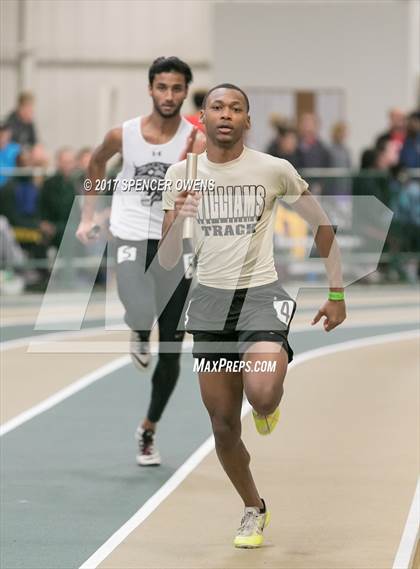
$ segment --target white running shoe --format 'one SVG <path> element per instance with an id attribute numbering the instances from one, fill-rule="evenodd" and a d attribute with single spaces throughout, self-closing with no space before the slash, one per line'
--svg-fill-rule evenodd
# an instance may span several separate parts
<path id="1" fill-rule="evenodd" d="M 135 438 L 138 444 L 138 451 L 136 457 L 136 461 L 139 466 L 159 466 L 161 463 L 161 459 L 159 451 L 155 448 L 155 433 L 151 430 L 145 430 L 140 427 L 138 427 L 135 434 Z"/>
<path id="2" fill-rule="evenodd" d="M 261 547 L 263 543 L 263 531 L 270 521 L 270 513 L 266 508 L 264 500 L 262 500 L 264 504 L 264 511 L 262 512 L 259 508 L 253 507 L 245 507 L 245 512 L 234 540 L 234 546 L 237 548 L 241 548 L 252 549 Z"/>
<path id="3" fill-rule="evenodd" d="M 139 371 L 143 371 L 147 369 L 150 363 L 151 358 L 150 349 L 150 345 L 149 341 L 145 341 L 141 339 L 140 334 L 136 331 L 132 330 L 130 336 L 130 355 L 133 362 L 135 366 Z"/>

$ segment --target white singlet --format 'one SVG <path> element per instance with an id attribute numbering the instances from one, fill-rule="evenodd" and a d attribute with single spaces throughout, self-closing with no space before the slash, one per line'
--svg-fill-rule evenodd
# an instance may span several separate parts
<path id="1" fill-rule="evenodd" d="M 162 190 L 149 188 L 145 190 L 133 188 L 127 189 L 129 180 L 144 180 L 145 185 L 153 179 L 157 181 L 164 180 L 166 172 L 170 165 L 179 161 L 182 152 L 185 148 L 187 139 L 194 126 L 182 117 L 177 131 L 171 140 L 163 144 L 150 144 L 143 137 L 141 131 L 141 117 L 137 117 L 123 123 L 122 132 L 122 148 L 123 166 L 117 177 L 118 183 L 113 194 L 110 222 L 110 229 L 112 234 L 120 239 L 133 240 L 160 239 L 163 219 L 162 202 Z"/>

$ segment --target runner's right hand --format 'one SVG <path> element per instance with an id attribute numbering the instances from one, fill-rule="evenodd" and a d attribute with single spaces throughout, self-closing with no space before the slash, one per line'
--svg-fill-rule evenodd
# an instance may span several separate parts
<path id="1" fill-rule="evenodd" d="M 80 223 L 76 232 L 76 236 L 82 243 L 86 245 L 97 239 L 99 235 L 99 231 L 92 231 L 94 227 L 97 227 L 93 221 L 83 221 L 83 219 Z"/>
<path id="2" fill-rule="evenodd" d="M 199 203 L 201 196 L 201 192 L 195 192 L 183 191 L 179 192 L 175 200 L 175 208 L 177 216 L 185 218 L 190 217 L 197 217 Z"/>

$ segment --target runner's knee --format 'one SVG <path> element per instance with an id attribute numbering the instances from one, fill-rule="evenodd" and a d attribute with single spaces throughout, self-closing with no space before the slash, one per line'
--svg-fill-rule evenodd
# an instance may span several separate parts
<path id="1" fill-rule="evenodd" d="M 260 385 L 259 388 L 247 393 L 247 397 L 250 404 L 257 413 L 261 415 L 269 415 L 277 408 L 283 395 L 283 387 L 263 386 Z"/>
<path id="2" fill-rule="evenodd" d="M 240 421 L 234 422 L 229 418 L 221 416 L 216 414 L 211 417 L 212 426 L 216 444 L 220 448 L 228 449 L 234 447 L 240 439 L 241 429 Z"/>

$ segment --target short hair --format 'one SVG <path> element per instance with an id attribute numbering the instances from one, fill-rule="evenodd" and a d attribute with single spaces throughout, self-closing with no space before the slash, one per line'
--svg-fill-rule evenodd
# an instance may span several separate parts
<path id="1" fill-rule="evenodd" d="M 74 149 L 69 146 L 62 146 L 56 150 L 55 157 L 56 161 L 57 160 L 65 153 L 68 152 L 70 152 L 74 154 Z"/>
<path id="2" fill-rule="evenodd" d="M 229 83 L 222 83 L 211 88 L 206 94 L 203 101 L 203 109 L 206 105 L 207 101 L 209 95 L 214 91 L 220 88 L 224 88 L 239 91 L 243 96 L 246 102 L 247 110 L 248 113 L 250 109 L 250 106 L 248 97 L 244 91 L 239 87 L 233 84 Z"/>
<path id="3" fill-rule="evenodd" d="M 33 103 L 34 101 L 34 97 L 33 93 L 26 91 L 25 92 L 21 92 L 18 96 L 18 100 L 17 101 L 19 107 L 28 103 Z"/>
<path id="4" fill-rule="evenodd" d="M 149 80 L 149 84 L 152 85 L 154 79 L 157 74 L 167 72 L 177 72 L 184 75 L 186 85 L 188 86 L 192 81 L 193 77 L 191 69 L 188 64 L 178 58 L 179 57 L 171 56 L 169 57 L 159 57 L 155 59 L 149 69 L 148 76 Z"/>
<path id="5" fill-rule="evenodd" d="M 203 105 L 204 100 L 206 96 L 207 91 L 201 89 L 199 90 L 194 91 L 193 96 L 193 100 L 194 104 L 197 109 L 201 109 Z"/>
<path id="6" fill-rule="evenodd" d="M 82 147 L 82 148 L 78 150 L 77 154 L 77 158 L 79 158 L 85 154 L 87 153 L 91 153 L 92 152 L 92 148 L 87 146 L 86 147 Z"/>
<path id="7" fill-rule="evenodd" d="M 420 110 L 415 110 L 408 115 L 408 119 L 413 120 L 420 120 Z"/>

